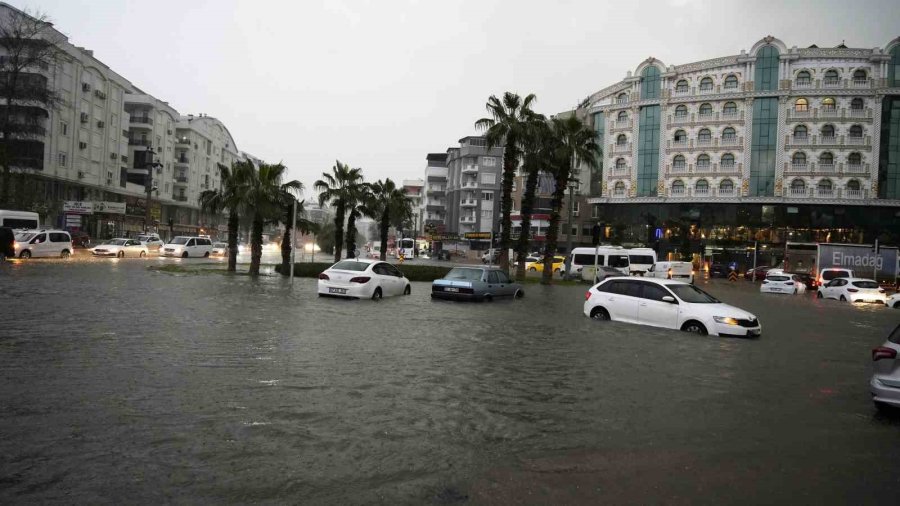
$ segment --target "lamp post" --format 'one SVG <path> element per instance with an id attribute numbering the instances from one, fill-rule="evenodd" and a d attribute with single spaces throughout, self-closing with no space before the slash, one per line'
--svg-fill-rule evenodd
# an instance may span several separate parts
<path id="1" fill-rule="evenodd" d="M 155 153 L 151 145 L 148 148 L 144 153 L 148 153 L 149 160 L 145 161 L 145 165 L 148 171 L 145 183 L 147 196 L 144 223 L 144 228 L 145 232 L 150 232 L 151 214 L 151 207 L 152 192 L 158 189 L 153 186 L 153 170 L 163 165 L 153 160 Z"/>

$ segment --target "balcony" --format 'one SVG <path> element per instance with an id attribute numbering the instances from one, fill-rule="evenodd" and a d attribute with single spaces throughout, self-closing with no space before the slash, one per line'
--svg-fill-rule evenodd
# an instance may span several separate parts
<path id="1" fill-rule="evenodd" d="M 871 87 L 871 81 L 868 79 L 853 79 L 850 83 L 850 88 L 860 88 L 865 89 Z"/>
<path id="2" fill-rule="evenodd" d="M 688 166 L 685 164 L 674 164 L 672 167 L 671 172 L 674 173 L 687 173 L 688 171 Z"/>
<path id="3" fill-rule="evenodd" d="M 433 188 L 426 191 L 426 196 L 431 197 L 441 197 L 445 196 L 446 192 L 447 191 L 443 188 Z"/>
<path id="4" fill-rule="evenodd" d="M 860 174 L 867 173 L 868 171 L 866 166 L 862 164 L 848 164 L 844 166 L 844 173 L 856 174 Z"/>
<path id="5" fill-rule="evenodd" d="M 788 196 L 797 198 L 806 197 L 809 195 L 806 187 L 792 187 L 788 189 Z"/>
<path id="6" fill-rule="evenodd" d="M 792 135 L 790 144 L 797 145 L 806 145 L 810 143 L 810 136 L 803 134 L 805 135 Z"/>
<path id="7" fill-rule="evenodd" d="M 791 108 L 789 111 L 789 117 L 794 118 L 810 118 L 813 116 L 811 109 L 805 109 L 799 110 L 795 108 Z"/>
<path id="8" fill-rule="evenodd" d="M 814 85 L 812 80 L 804 79 L 799 80 L 795 80 L 793 84 L 793 89 L 813 89 Z"/>
<path id="9" fill-rule="evenodd" d="M 180 202 L 187 202 L 188 198 L 186 195 L 173 195 L 173 200 Z"/>
<path id="10" fill-rule="evenodd" d="M 865 190 L 859 189 L 844 189 L 844 197 L 850 199 L 861 199 L 865 198 Z"/>
<path id="11" fill-rule="evenodd" d="M 477 173 L 479 169 L 477 165 L 465 165 L 467 166 L 463 166 L 461 172 L 465 174 L 472 174 Z"/>
<path id="12" fill-rule="evenodd" d="M 174 163 L 177 165 L 184 165 L 189 164 L 189 161 L 187 157 L 181 156 L 183 157 L 180 157 L 176 158 Z"/>
<path id="13" fill-rule="evenodd" d="M 446 207 L 444 203 L 428 203 L 430 204 L 426 204 L 426 210 L 430 212 L 441 212 L 445 211 L 445 207 Z"/>
<path id="14" fill-rule="evenodd" d="M 821 146 L 822 145 L 837 145 L 837 141 L 835 136 L 823 136 L 819 138 Z"/>
<path id="15" fill-rule="evenodd" d="M 632 120 L 616 120 L 611 123 L 611 129 L 628 129 L 632 128 L 633 124 Z"/>
<path id="16" fill-rule="evenodd" d="M 631 147 L 631 143 L 626 143 L 624 144 L 617 144 L 613 146 L 613 152 L 616 153 L 630 153 L 632 149 Z"/>
<path id="17" fill-rule="evenodd" d="M 735 189 L 733 187 L 731 188 L 719 188 L 717 191 L 717 195 L 720 197 L 733 197 L 737 196 Z"/>
<path id="18" fill-rule="evenodd" d="M 686 96 L 690 95 L 690 88 L 685 87 L 687 88 L 676 88 L 673 93 L 673 96 L 679 97 Z"/>
<path id="19" fill-rule="evenodd" d="M 685 139 L 681 139 L 673 141 L 671 145 L 672 147 L 679 148 L 684 148 L 688 147 L 688 141 L 685 137 Z"/>
<path id="20" fill-rule="evenodd" d="M 187 184 L 189 180 L 188 176 L 180 174 L 175 176 L 174 180 L 175 180 L 176 184 Z"/>
<path id="21" fill-rule="evenodd" d="M 477 188 L 478 185 L 476 180 L 469 180 L 467 181 L 463 181 L 461 184 L 461 188 L 468 189 L 473 189 Z"/>
<path id="22" fill-rule="evenodd" d="M 816 188 L 816 196 L 822 198 L 834 198 L 835 194 L 835 190 L 832 188 Z"/>
<path id="23" fill-rule="evenodd" d="M 150 140 L 142 139 L 135 139 L 129 138 L 128 141 L 128 145 L 135 146 L 142 146 L 149 147 L 151 144 Z"/>
<path id="24" fill-rule="evenodd" d="M 733 162 L 728 163 L 722 163 L 718 165 L 716 172 L 729 173 L 734 173 L 738 171 L 738 165 Z"/>
<path id="25" fill-rule="evenodd" d="M 182 147 L 187 147 L 188 149 L 191 145 L 190 139 L 184 138 L 180 138 L 182 139 L 176 139 L 175 144 Z"/>
<path id="26" fill-rule="evenodd" d="M 471 215 L 467 216 L 461 216 L 459 221 L 461 222 L 459 223 L 470 224 L 474 224 L 476 220 L 475 216 L 474 215 Z"/>
<path id="27" fill-rule="evenodd" d="M 696 167 L 696 171 L 705 173 L 713 171 L 712 170 L 712 166 L 710 163 L 706 162 L 707 163 L 698 163 Z"/>
<path id="28" fill-rule="evenodd" d="M 721 145 L 726 146 L 737 146 L 742 144 L 740 137 L 734 136 L 726 136 L 721 139 Z"/>
<path id="29" fill-rule="evenodd" d="M 817 164 L 815 171 L 817 173 L 831 174 L 835 173 L 835 165 L 832 163 L 821 163 L 821 162 Z"/>
<path id="30" fill-rule="evenodd" d="M 700 146 L 708 146 L 712 145 L 712 139 L 709 137 L 703 137 L 697 139 L 697 145 Z"/>
<path id="31" fill-rule="evenodd" d="M 723 120 L 736 120 L 741 118 L 741 113 L 737 111 L 733 112 L 723 112 L 721 116 Z"/>
<path id="32" fill-rule="evenodd" d="M 675 197 L 683 197 L 687 195 L 687 193 L 686 188 L 682 187 L 672 187 L 671 189 L 670 187 L 669 195 Z"/>
<path id="33" fill-rule="evenodd" d="M 847 136 L 847 145 L 853 145 L 858 146 L 867 145 L 866 138 L 862 136 Z"/>
<path id="34" fill-rule="evenodd" d="M 810 165 L 804 162 L 802 163 L 792 163 L 786 166 L 786 172 L 806 172 L 811 170 Z"/>
<path id="35" fill-rule="evenodd" d="M 473 207 L 477 206 L 477 201 L 474 199 L 462 199 L 460 202 L 460 206 L 463 207 Z"/>
<path id="36" fill-rule="evenodd" d="M 695 188 L 694 191 L 694 196 L 701 197 L 705 197 L 710 196 L 711 193 L 709 188 Z"/>
<path id="37" fill-rule="evenodd" d="M 738 92 L 740 88 L 739 85 L 735 84 L 733 85 L 724 85 L 722 89 L 726 92 Z"/>
<path id="38" fill-rule="evenodd" d="M 697 116 L 698 121 L 701 121 L 706 122 L 714 120 L 715 114 L 710 112 L 711 113 L 699 113 Z"/>
<path id="39" fill-rule="evenodd" d="M 624 176 L 629 174 L 629 167 L 625 166 L 616 167 L 615 166 L 610 169 L 611 176 Z"/>
<path id="40" fill-rule="evenodd" d="M 841 80 L 839 79 L 826 79 L 822 81 L 822 87 L 825 88 L 839 88 L 841 85 Z"/>
<path id="41" fill-rule="evenodd" d="M 707 87 L 700 87 L 699 90 L 699 94 L 703 95 L 715 93 L 715 87 L 711 86 Z"/>
<path id="42" fill-rule="evenodd" d="M 869 111 L 863 108 L 852 108 L 852 106 L 849 110 L 849 117 L 854 118 L 865 118 L 869 117 Z"/>
<path id="43" fill-rule="evenodd" d="M 616 198 L 624 198 L 628 195 L 624 189 L 614 189 L 612 193 L 611 192 L 611 197 Z"/>
<path id="44" fill-rule="evenodd" d="M 819 110 L 819 116 L 825 118 L 836 118 L 840 116 L 840 112 L 838 108 L 834 107 L 824 107 Z"/>
<path id="45" fill-rule="evenodd" d="M 673 123 L 678 124 L 691 122 L 690 115 L 686 114 L 681 114 L 679 115 L 675 115 L 672 117 Z"/>
<path id="46" fill-rule="evenodd" d="M 152 129 L 153 127 L 153 119 L 146 117 L 130 117 L 129 122 L 131 127 L 134 127 Z"/>

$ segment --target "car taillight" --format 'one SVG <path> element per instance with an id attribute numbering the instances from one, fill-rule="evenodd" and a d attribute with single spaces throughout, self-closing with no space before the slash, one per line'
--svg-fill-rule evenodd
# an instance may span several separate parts
<path id="1" fill-rule="evenodd" d="M 872 349 L 872 357 L 873 361 L 877 361 L 881 359 L 895 359 L 897 355 L 897 351 L 892 348 L 882 346 Z"/>
<path id="2" fill-rule="evenodd" d="M 330 279 L 328 275 L 324 273 L 320 273 L 318 277 L 319 280 L 328 280 Z"/>
<path id="3" fill-rule="evenodd" d="M 852 288 L 848 288 L 847 291 L 851 293 L 855 293 L 859 291 L 858 289 Z"/>
<path id="4" fill-rule="evenodd" d="M 591 297 L 592 293 L 589 291 L 588 290 L 585 294 L 585 300 L 589 300 Z"/>
<path id="5" fill-rule="evenodd" d="M 360 276 L 362 277 L 354 277 L 350 279 L 351 284 L 352 283 L 357 283 L 364 284 L 370 281 L 370 277 Z"/>

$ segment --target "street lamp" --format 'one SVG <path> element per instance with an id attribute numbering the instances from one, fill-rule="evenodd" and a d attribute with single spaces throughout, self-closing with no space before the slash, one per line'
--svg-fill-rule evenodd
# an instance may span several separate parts
<path id="1" fill-rule="evenodd" d="M 567 235 L 567 254 L 571 255 L 573 246 L 572 233 L 572 224 L 574 208 L 574 191 L 578 183 L 578 181 L 574 179 L 570 179 L 567 185 L 569 190 L 568 215 L 568 226 L 570 228 L 566 231 Z"/>
<path id="2" fill-rule="evenodd" d="M 152 146 L 148 146 L 148 149 L 144 152 L 149 154 L 149 160 L 144 163 L 148 171 L 145 183 L 147 196 L 144 223 L 144 228 L 145 232 L 150 232 L 151 214 L 151 205 L 152 193 L 154 190 L 158 191 L 158 186 L 154 188 L 153 179 L 153 170 L 163 166 L 158 162 L 154 162 L 154 155 L 156 154 L 153 150 Z"/>

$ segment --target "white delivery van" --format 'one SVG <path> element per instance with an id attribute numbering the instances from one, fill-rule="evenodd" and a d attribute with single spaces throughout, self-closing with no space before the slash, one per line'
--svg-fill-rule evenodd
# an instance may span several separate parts
<path id="1" fill-rule="evenodd" d="M 693 284 L 694 278 L 693 264 L 691 262 L 677 261 L 665 261 L 654 263 L 644 276 L 666 279 L 670 279 L 684 281 Z"/>
<path id="2" fill-rule="evenodd" d="M 209 257 L 212 251 L 212 242 L 210 239 L 201 237 L 177 236 L 160 248 L 160 255 L 170 257 L 180 257 L 184 258 L 193 257 Z"/>
<path id="3" fill-rule="evenodd" d="M 61 230 L 29 230 L 27 231 L 19 231 L 15 236 L 15 241 L 14 245 L 15 255 L 20 258 L 43 257 L 50 257 L 69 258 L 74 248 L 73 247 L 71 237 L 68 232 Z"/>
<path id="4" fill-rule="evenodd" d="M 632 248 L 628 250 L 630 268 L 630 274 L 643 276 L 656 262 L 657 260 L 656 252 L 650 248 Z"/>
<path id="5" fill-rule="evenodd" d="M 20 229 L 33 230 L 38 229 L 40 220 L 38 214 L 34 212 L 18 211 L 4 210 L 0 210 L 0 227 L 8 227 L 14 229 Z"/>
<path id="6" fill-rule="evenodd" d="M 626 249 L 615 246 L 602 246 L 598 248 L 590 247 L 583 247 L 573 248 L 571 255 L 571 276 L 566 270 L 565 263 L 559 272 L 565 277 L 592 280 L 593 268 L 595 264 L 595 253 L 596 255 L 596 265 L 615 268 L 625 275 L 629 275 L 629 257 Z M 588 267 L 590 268 L 586 273 L 585 269 Z"/>

